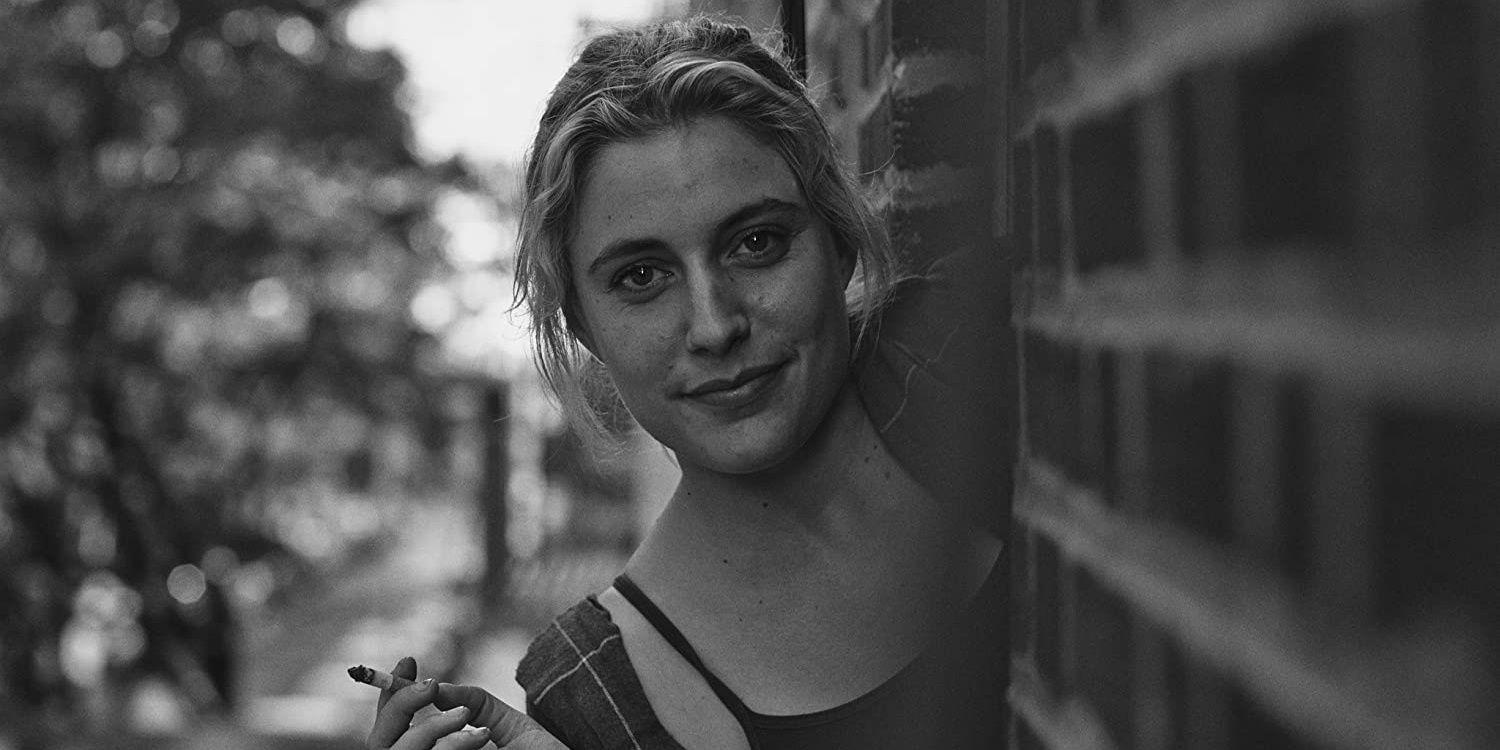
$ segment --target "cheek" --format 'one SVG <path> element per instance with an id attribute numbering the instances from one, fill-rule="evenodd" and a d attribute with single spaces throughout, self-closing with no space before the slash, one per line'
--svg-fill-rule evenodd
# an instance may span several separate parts
<path id="1" fill-rule="evenodd" d="M 666 353 L 671 345 L 670 336 L 658 328 L 643 324 L 637 320 L 627 322 L 618 316 L 605 316 L 603 325 L 596 327 L 595 339 L 598 344 L 596 354 L 617 384 L 659 380 L 663 371 L 670 367 L 670 358 Z"/>
<path id="2" fill-rule="evenodd" d="M 828 335 L 840 332 L 848 333 L 848 315 L 843 289 L 838 283 L 839 277 L 836 272 L 830 272 L 824 278 L 824 283 L 806 291 L 805 314 L 820 335 Z"/>

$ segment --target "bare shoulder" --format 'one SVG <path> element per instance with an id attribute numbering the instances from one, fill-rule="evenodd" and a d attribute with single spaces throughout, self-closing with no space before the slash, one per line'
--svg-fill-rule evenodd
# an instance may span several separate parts
<path id="1" fill-rule="evenodd" d="M 625 650 L 633 664 L 649 703 L 668 732 L 686 748 L 725 748 L 731 750 L 750 747 L 737 721 L 701 676 L 624 596 L 612 587 L 599 594 L 598 601 L 608 612 L 621 634 Z"/>

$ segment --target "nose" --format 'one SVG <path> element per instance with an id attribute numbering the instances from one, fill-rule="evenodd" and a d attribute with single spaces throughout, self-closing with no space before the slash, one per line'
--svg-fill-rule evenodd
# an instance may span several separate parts
<path id="1" fill-rule="evenodd" d="M 686 339 L 689 350 L 695 353 L 717 356 L 726 354 L 749 333 L 749 321 L 741 292 L 731 275 L 721 271 L 698 274 L 688 282 L 690 300 L 688 314 Z"/>

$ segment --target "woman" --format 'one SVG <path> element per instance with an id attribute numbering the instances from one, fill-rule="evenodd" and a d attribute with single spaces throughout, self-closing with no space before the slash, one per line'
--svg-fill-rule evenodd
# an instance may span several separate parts
<path id="1" fill-rule="evenodd" d="M 870 326 L 892 287 L 895 265 L 879 225 L 836 158 L 830 136 L 795 75 L 742 28 L 698 19 L 604 35 L 589 44 L 549 100 L 527 168 L 518 289 L 532 317 L 543 373 L 578 423 L 599 425 L 585 386 L 597 367 L 642 427 L 676 454 L 683 477 L 664 511 L 613 586 L 567 611 L 539 636 L 518 671 L 532 719 L 570 747 L 810 748 L 867 747 L 994 747 L 1003 744 L 1003 615 L 996 537 L 960 519 L 914 480 L 891 452 L 854 386 L 855 349 L 879 341 Z M 477 747 L 477 737 L 451 734 L 464 720 L 402 733 L 417 705 L 455 705 L 460 688 L 444 686 L 435 694 L 396 694 L 378 719 L 371 746 Z M 490 711 L 514 725 L 536 730 L 517 716 Z"/>

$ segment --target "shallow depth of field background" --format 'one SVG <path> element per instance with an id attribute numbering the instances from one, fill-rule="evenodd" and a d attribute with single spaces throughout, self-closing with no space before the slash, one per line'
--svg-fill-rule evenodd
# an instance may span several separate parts
<path id="1" fill-rule="evenodd" d="M 585 37 L 600 28 L 680 11 L 661 0 L 516 2 L 481 0 L 0 0 L 0 749 L 72 747 L 357 747 L 371 716 L 376 691 L 350 682 L 343 669 L 362 662 L 388 669 L 403 654 L 418 657 L 424 675 L 476 681 L 519 703 L 513 665 L 546 618 L 612 574 L 651 511 L 636 500 L 670 477 L 671 465 L 657 447 L 628 448 L 614 464 L 594 461 L 573 443 L 536 385 L 519 319 L 509 313 L 517 168 L 547 93 Z"/>
<path id="2" fill-rule="evenodd" d="M 540 392 L 509 306 L 516 170 L 545 95 L 585 36 L 612 24 L 705 9 L 784 28 L 844 157 L 876 191 L 896 245 L 913 268 L 982 268 L 957 280 L 976 288 L 931 301 L 950 329 L 914 338 L 896 367 L 862 372 L 862 387 L 901 389 L 896 419 L 953 410 L 942 443 L 912 446 L 1008 525 L 1010 678 L 1006 710 L 1014 748 L 1488 748 L 1500 746 L 1500 387 L 1500 12 L 1486 0 L 0 0 L 0 748 L 358 748 L 375 698 L 343 669 L 417 656 L 424 674 L 477 683 L 518 704 L 513 668 L 535 630 L 616 571 L 674 481 L 667 455 L 619 419 L 620 453 L 595 461 L 566 432 Z"/>

